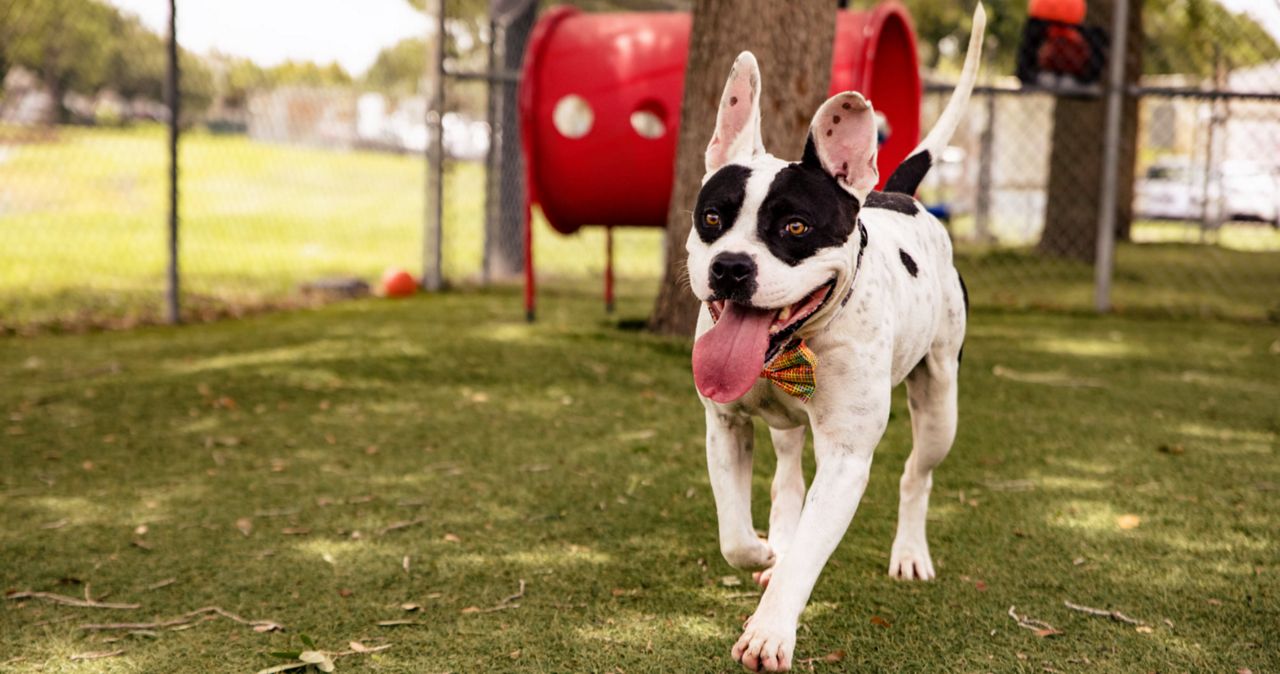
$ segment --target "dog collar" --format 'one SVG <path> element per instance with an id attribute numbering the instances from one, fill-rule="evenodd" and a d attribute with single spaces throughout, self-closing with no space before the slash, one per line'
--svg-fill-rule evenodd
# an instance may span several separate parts
<path id="1" fill-rule="evenodd" d="M 840 302 L 840 306 L 832 317 L 833 320 L 840 315 L 851 298 L 853 293 L 856 281 L 859 274 L 864 253 L 868 243 L 868 237 L 866 229 L 860 218 L 858 218 L 857 223 L 860 240 L 859 248 L 855 262 L 855 268 L 850 281 L 849 286 Z"/>

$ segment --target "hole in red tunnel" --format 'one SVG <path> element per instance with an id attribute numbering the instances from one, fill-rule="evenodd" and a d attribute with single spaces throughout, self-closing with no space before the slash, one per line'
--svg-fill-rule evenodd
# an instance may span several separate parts
<path id="1" fill-rule="evenodd" d="M 640 102 L 630 116 L 630 122 L 633 129 L 642 137 L 650 139 L 661 138 L 667 131 L 667 112 L 665 106 L 659 101 L 655 99 L 645 99 Z"/>

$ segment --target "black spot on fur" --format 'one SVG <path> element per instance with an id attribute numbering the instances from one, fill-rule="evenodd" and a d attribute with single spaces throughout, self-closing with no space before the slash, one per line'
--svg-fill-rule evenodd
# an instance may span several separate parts
<path id="1" fill-rule="evenodd" d="M 864 208 L 874 208 L 887 210 L 911 216 L 916 215 L 921 211 L 915 199 L 909 195 L 891 192 L 885 192 L 873 191 L 868 194 L 864 204 Z"/>
<path id="2" fill-rule="evenodd" d="M 745 194 L 745 185 L 751 174 L 751 170 L 745 166 L 731 164 L 723 167 L 714 174 L 700 190 L 694 211 L 694 226 L 700 239 L 706 243 L 711 243 L 733 227 L 741 209 Z M 720 221 L 719 227 L 711 227 L 706 224 L 706 216 L 710 211 L 718 214 Z"/>
<path id="3" fill-rule="evenodd" d="M 908 272 L 913 277 L 918 277 L 918 268 L 916 263 L 912 257 L 904 250 L 900 249 L 899 252 L 901 261 Z"/>
<path id="4" fill-rule="evenodd" d="M 909 195 L 914 195 L 923 179 L 932 166 L 931 152 L 926 151 L 910 156 L 895 169 L 886 182 L 884 191 Z"/>
<path id="5" fill-rule="evenodd" d="M 785 167 L 776 174 L 760 207 L 757 225 L 759 238 L 764 242 L 774 256 L 793 267 L 823 249 L 844 245 L 856 226 L 859 207 L 857 199 L 841 188 L 835 179 L 824 171 L 817 159 L 811 135 L 806 143 L 805 158 L 802 162 Z M 786 233 L 787 224 L 798 219 L 810 228 L 805 234 L 797 236 Z"/>

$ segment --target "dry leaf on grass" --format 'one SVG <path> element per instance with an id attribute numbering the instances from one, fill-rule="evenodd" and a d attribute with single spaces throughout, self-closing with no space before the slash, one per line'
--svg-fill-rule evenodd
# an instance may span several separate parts
<path id="1" fill-rule="evenodd" d="M 243 536 L 248 537 L 251 533 L 253 529 L 253 523 L 251 518 L 245 517 L 241 517 L 236 520 L 235 525 L 237 529 L 241 532 Z"/>
<path id="2" fill-rule="evenodd" d="M 736 576 L 724 576 L 720 578 L 720 584 L 726 587 L 734 587 L 742 585 L 742 580 Z"/>
<path id="3" fill-rule="evenodd" d="M 1116 519 L 1116 523 L 1119 528 L 1123 530 L 1128 530 L 1136 528 L 1140 525 L 1141 521 L 1137 515 L 1131 514 L 1125 514 L 1120 516 Z"/>
<path id="4" fill-rule="evenodd" d="M 892 627 L 890 623 L 885 619 L 877 615 L 873 615 L 870 619 L 871 624 L 886 628 Z"/>

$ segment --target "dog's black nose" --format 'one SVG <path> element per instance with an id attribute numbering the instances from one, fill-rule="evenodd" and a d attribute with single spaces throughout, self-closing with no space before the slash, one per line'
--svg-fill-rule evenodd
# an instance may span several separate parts
<path id="1" fill-rule="evenodd" d="M 713 259 L 710 268 L 710 286 L 718 297 L 748 303 L 755 289 L 756 265 L 752 258 L 743 253 L 722 253 Z"/>

